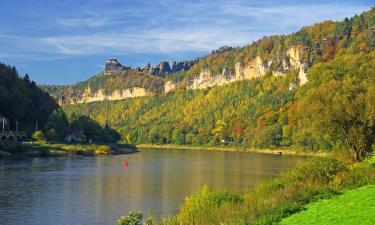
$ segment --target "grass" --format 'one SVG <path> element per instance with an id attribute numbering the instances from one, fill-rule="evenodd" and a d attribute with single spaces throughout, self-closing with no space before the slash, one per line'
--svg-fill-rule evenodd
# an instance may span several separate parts
<path id="1" fill-rule="evenodd" d="M 358 224 L 367 225 L 375 224 L 375 185 L 370 185 L 361 188 L 345 192 L 344 194 L 334 198 L 313 203 L 306 206 L 307 210 L 298 213 L 286 218 L 281 221 L 280 225 L 322 225 L 326 224 L 329 225 L 333 224 L 348 225 Z"/>
<path id="2" fill-rule="evenodd" d="M 340 161 L 332 158 L 316 157 L 291 170 L 282 173 L 278 177 L 255 188 L 242 195 L 225 190 L 212 190 L 206 186 L 199 192 L 191 196 L 185 198 L 181 205 L 177 215 L 150 222 L 147 224 L 174 225 L 186 224 L 207 225 L 215 224 L 230 225 L 262 225 L 279 223 L 282 219 L 305 210 L 305 206 L 311 203 L 332 198 L 353 189 L 374 183 L 375 177 L 375 157 L 372 157 L 365 161 L 360 163 L 349 163 Z"/>

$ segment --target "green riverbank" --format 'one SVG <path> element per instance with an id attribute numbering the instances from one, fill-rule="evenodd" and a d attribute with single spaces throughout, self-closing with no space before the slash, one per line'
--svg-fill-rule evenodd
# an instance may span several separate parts
<path id="1" fill-rule="evenodd" d="M 371 185 L 363 187 L 357 189 L 348 191 L 341 195 L 328 199 L 309 204 L 306 206 L 306 210 L 302 211 L 284 219 L 281 221 L 280 225 L 323 225 L 321 224 L 330 225 L 334 224 L 347 225 L 357 224 L 366 225 L 371 225 L 375 224 L 375 185 Z"/>
<path id="2" fill-rule="evenodd" d="M 261 225 L 276 224 L 290 216 L 304 211 L 311 203 L 318 202 L 324 199 L 335 199 L 346 193 L 351 193 L 350 190 L 354 190 L 363 186 L 375 184 L 375 156 L 371 157 L 361 162 L 355 163 L 339 160 L 332 157 L 312 157 L 308 162 L 304 163 L 293 169 L 283 172 L 275 178 L 256 187 L 252 188 L 247 192 L 243 194 L 235 193 L 229 190 L 213 190 L 205 185 L 201 191 L 185 198 L 181 204 L 178 213 L 168 218 L 157 219 L 150 217 L 145 219 L 147 225 L 178 225 L 182 224 L 197 225 L 209 225 L 213 224 L 234 225 Z M 119 219 L 118 225 L 125 225 L 144 216 L 138 212 L 133 212 Z M 354 207 L 351 212 L 357 215 L 361 215 L 368 211 L 362 211 L 361 207 Z M 348 224 L 344 217 L 341 221 L 329 224 Z M 313 222 L 311 217 L 306 217 L 306 224 Z M 368 203 L 367 207 L 374 207 L 375 203 L 372 201 Z M 364 199 L 368 193 L 366 192 L 364 197 L 358 196 L 360 201 L 365 201 Z M 340 203 L 332 203 L 332 211 L 336 206 Z M 346 210 L 348 205 L 342 204 L 340 205 Z M 345 201 L 349 202 L 350 198 L 345 197 Z M 361 222 L 360 217 L 355 222 Z M 323 222 L 315 224 L 328 224 Z M 339 205 L 337 209 L 340 210 Z"/>
<path id="3" fill-rule="evenodd" d="M 11 142 L 4 143 L 0 143 L 0 157 L 26 156 L 33 157 L 49 157 L 90 156 L 112 155 L 133 153 L 137 151 L 135 146 L 127 144 L 98 144 L 64 143 L 31 142 L 21 143 Z"/>

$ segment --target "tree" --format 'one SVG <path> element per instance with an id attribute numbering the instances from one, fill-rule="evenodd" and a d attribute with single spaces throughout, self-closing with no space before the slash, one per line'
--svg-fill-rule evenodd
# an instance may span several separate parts
<path id="1" fill-rule="evenodd" d="M 148 140 L 150 143 L 157 144 L 159 141 L 159 132 L 157 127 L 152 127 L 148 134 Z"/>
<path id="2" fill-rule="evenodd" d="M 360 161 L 366 154 L 372 150 L 372 146 L 374 142 L 375 116 L 375 110 L 374 106 L 375 98 L 375 84 L 372 80 L 358 81 L 353 78 L 348 77 L 340 81 L 332 80 L 317 87 L 308 90 L 305 97 L 301 99 L 301 103 L 299 109 L 299 113 L 305 121 L 312 127 L 314 132 L 329 136 L 333 142 L 339 142 L 344 143 L 347 147 L 353 151 L 355 160 Z"/>
<path id="3" fill-rule="evenodd" d="M 218 139 L 223 140 L 225 137 L 225 133 L 227 125 L 226 124 L 223 120 L 217 120 L 216 123 L 216 127 L 212 130 L 212 134 L 214 134 L 215 138 Z"/>
<path id="4" fill-rule="evenodd" d="M 173 131 L 172 138 L 172 142 L 175 144 L 185 144 L 185 136 L 181 130 L 179 129 L 174 129 Z"/>
<path id="5" fill-rule="evenodd" d="M 46 140 L 45 139 L 44 133 L 41 131 L 36 131 L 32 134 L 32 138 L 39 142 L 42 141 Z"/>
<path id="6" fill-rule="evenodd" d="M 49 117 L 49 118 L 45 126 L 46 131 L 47 129 L 47 138 L 54 140 L 63 140 L 67 134 L 69 127 L 69 123 L 66 115 L 62 109 L 58 108 L 53 111 Z M 57 135 L 48 135 L 52 130 Z"/>

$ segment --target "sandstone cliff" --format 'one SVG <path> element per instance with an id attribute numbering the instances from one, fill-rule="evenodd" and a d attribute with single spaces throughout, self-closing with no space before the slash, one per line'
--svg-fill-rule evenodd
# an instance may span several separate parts
<path id="1" fill-rule="evenodd" d="M 257 56 L 246 65 L 242 65 L 241 63 L 235 63 L 235 73 L 228 72 L 224 69 L 221 74 L 211 74 L 210 70 L 204 69 L 198 74 L 192 77 L 188 82 L 187 87 L 193 89 L 201 89 L 213 86 L 220 85 L 224 85 L 236 81 L 244 80 L 248 79 L 252 79 L 263 76 L 268 72 L 272 72 L 273 75 L 278 76 L 282 76 L 286 74 L 289 70 L 299 70 L 299 85 L 304 85 L 307 81 L 306 72 L 307 64 L 302 62 L 303 49 L 301 45 L 296 45 L 289 48 L 285 57 L 274 56 L 271 60 L 263 60 L 261 57 Z M 167 84 L 170 86 L 172 84 Z"/>
<path id="2" fill-rule="evenodd" d="M 70 96 L 66 97 L 62 100 L 64 104 L 75 104 L 92 102 L 99 101 L 110 100 L 108 101 L 116 100 L 120 100 L 128 98 L 142 97 L 147 96 L 151 96 L 155 94 L 156 93 L 150 92 L 150 91 L 143 88 L 135 87 L 134 88 L 130 88 L 123 90 L 115 90 L 114 92 L 110 93 L 105 93 L 105 90 L 101 89 L 97 91 L 93 91 L 89 88 L 85 89 L 84 92 L 75 96 Z M 62 104 L 62 102 L 59 103 Z"/>

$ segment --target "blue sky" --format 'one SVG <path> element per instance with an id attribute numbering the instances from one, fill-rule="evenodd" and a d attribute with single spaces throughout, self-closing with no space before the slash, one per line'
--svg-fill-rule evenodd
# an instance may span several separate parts
<path id="1" fill-rule="evenodd" d="M 305 25 L 310 25 L 323 20 L 340 20 L 368 10 L 374 4 L 374 0 L 327 0 L 323 1 L 289 0 L 180 0 L 48 0 L 4 0 L 0 6 L 0 62 L 16 66 L 21 74 L 28 73 L 32 79 L 41 84 L 69 84 L 84 80 L 102 70 L 106 59 L 112 57 L 118 58 L 123 65 L 142 66 L 149 62 L 155 64 L 162 60 L 181 60 L 201 56 L 208 53 L 213 49 L 226 45 L 233 46 L 242 46 L 266 35 L 291 33 L 298 30 Z"/>

